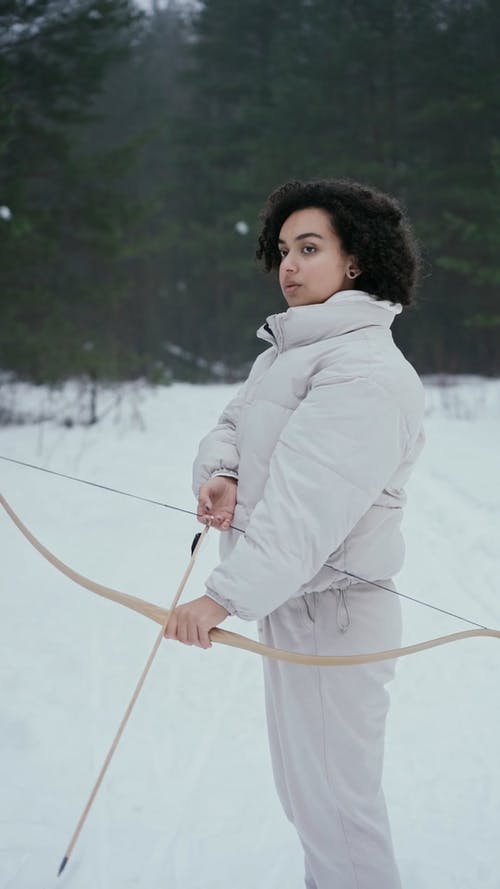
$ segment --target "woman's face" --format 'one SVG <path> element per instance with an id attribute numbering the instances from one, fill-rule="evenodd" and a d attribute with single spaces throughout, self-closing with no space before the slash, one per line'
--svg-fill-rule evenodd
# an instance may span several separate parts
<path id="1" fill-rule="evenodd" d="M 359 274 L 359 270 L 354 259 L 343 252 L 339 238 L 332 229 L 329 216 L 325 210 L 313 207 L 296 211 L 287 218 L 280 231 L 278 247 L 282 257 L 279 269 L 279 283 L 284 296 L 289 306 L 304 305 L 322 303 L 339 291 L 352 288 L 354 279 L 346 277 L 348 269 Z"/>

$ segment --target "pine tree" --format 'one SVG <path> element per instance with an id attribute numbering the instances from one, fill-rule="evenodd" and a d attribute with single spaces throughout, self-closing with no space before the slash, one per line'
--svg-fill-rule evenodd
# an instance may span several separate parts
<path id="1" fill-rule="evenodd" d="M 0 365 L 38 380 L 52 379 L 82 370 L 116 372 L 119 349 L 111 340 L 108 330 L 99 349 L 100 331 L 94 306 L 103 300 L 112 318 L 121 289 L 118 277 L 106 259 L 121 249 L 124 228 L 130 224 L 128 200 L 111 185 L 121 171 L 126 152 L 77 158 L 74 148 L 78 140 L 78 128 L 88 120 L 91 101 L 95 97 L 110 66 L 127 55 L 142 18 L 129 0 L 97 0 L 93 2 L 28 1 L 9 3 L 0 16 L 2 147 L 0 158 L 0 201 L 11 209 L 12 219 L 2 226 L 4 236 L 0 245 L 1 297 Z M 91 272 L 93 266 L 99 268 L 99 282 Z"/>

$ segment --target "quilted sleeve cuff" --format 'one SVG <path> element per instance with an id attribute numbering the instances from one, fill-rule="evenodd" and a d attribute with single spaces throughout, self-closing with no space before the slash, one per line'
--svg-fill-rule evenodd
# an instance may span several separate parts
<path id="1" fill-rule="evenodd" d="M 228 611 L 231 616 L 235 615 L 236 611 L 234 606 L 231 601 L 220 596 L 212 590 L 207 588 L 206 591 L 206 595 L 213 600 L 223 607 Z"/>

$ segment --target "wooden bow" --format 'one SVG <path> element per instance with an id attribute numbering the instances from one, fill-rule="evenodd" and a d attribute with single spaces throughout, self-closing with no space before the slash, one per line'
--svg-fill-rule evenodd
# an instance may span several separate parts
<path id="1" fill-rule="evenodd" d="M 500 638 L 500 630 L 481 628 L 456 632 L 414 644 L 394 649 L 365 654 L 343 655 L 315 655 L 292 652 L 269 646 L 236 633 L 213 627 L 209 634 L 212 642 L 237 648 L 275 659 L 301 665 L 328 666 L 356 665 L 394 659 L 464 639 L 476 637 L 493 637 Z M 161 625 L 165 625 L 168 617 L 168 610 L 147 601 L 102 585 L 80 574 L 61 561 L 36 538 L 23 523 L 1 493 L 0 503 L 21 532 L 37 551 L 58 570 L 79 585 L 103 597 L 139 613 Z"/>

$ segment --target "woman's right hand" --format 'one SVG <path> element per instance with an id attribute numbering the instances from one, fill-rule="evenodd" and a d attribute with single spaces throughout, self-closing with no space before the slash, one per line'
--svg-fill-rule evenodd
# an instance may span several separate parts
<path id="1" fill-rule="evenodd" d="M 211 526 L 223 531 L 229 529 L 232 521 L 236 504 L 237 490 L 237 479 L 226 476 L 214 476 L 200 487 L 197 511 L 198 520 L 205 525 L 211 519 Z"/>

